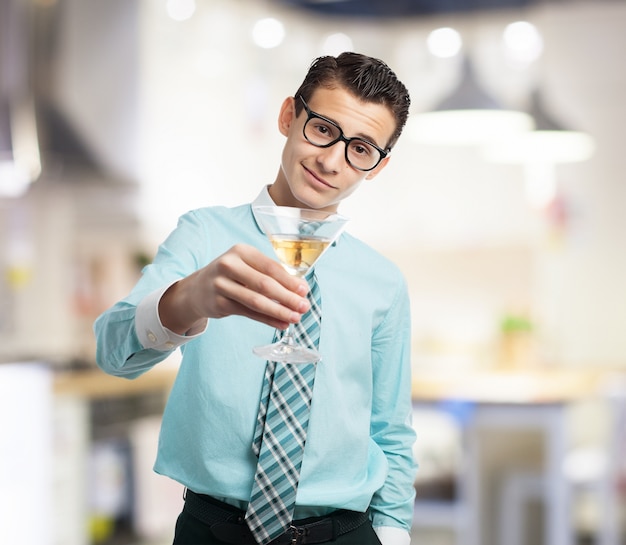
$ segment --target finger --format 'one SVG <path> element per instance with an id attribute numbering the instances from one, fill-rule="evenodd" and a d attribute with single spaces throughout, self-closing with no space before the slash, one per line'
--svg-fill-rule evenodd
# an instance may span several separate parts
<path id="1" fill-rule="evenodd" d="M 231 313 L 260 316 L 265 316 L 264 323 L 270 320 L 274 323 L 278 322 L 282 324 L 298 322 L 302 314 L 308 310 L 310 306 L 307 300 L 296 296 L 297 302 L 291 307 L 261 292 L 226 277 L 222 277 L 216 283 L 219 296 L 220 313 L 224 315 Z"/>
<path id="2" fill-rule="evenodd" d="M 269 257 L 253 246 L 238 245 L 232 248 L 249 267 L 261 273 L 274 279 L 288 290 L 303 296 L 309 291 L 308 283 L 303 279 L 289 274 L 279 262 Z"/>
<path id="3" fill-rule="evenodd" d="M 219 264 L 220 291 L 225 295 L 235 300 L 257 312 L 273 312 L 277 310 L 276 303 L 301 314 L 307 311 L 310 305 L 304 296 L 308 290 L 308 284 L 304 280 L 292 277 L 276 262 L 254 249 L 249 248 L 244 255 L 228 256 L 224 255 Z"/>
<path id="4" fill-rule="evenodd" d="M 249 318 L 279 330 L 286 330 L 290 324 L 289 322 L 279 320 L 261 313 L 259 313 L 252 311 L 248 308 L 233 301 L 231 301 L 231 308 L 229 314 L 238 315 Z"/>

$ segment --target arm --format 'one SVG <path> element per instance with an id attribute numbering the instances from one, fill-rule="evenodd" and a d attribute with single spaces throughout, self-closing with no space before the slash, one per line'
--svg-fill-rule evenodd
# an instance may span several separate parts
<path id="1" fill-rule="evenodd" d="M 181 218 L 177 227 L 160 247 L 153 263 L 144 269 L 141 278 L 129 296 L 102 314 L 94 325 L 97 342 L 96 361 L 106 373 L 134 378 L 164 359 L 182 342 L 158 342 L 163 333 L 181 338 L 203 332 L 209 319 L 237 314 L 283 329 L 291 322 L 296 322 L 309 306 L 305 297 L 308 287 L 305 281 L 291 276 L 274 260 L 250 245 L 237 244 L 222 254 L 212 259 L 209 253 L 208 233 L 192 211 Z"/>
<path id="2" fill-rule="evenodd" d="M 386 455 L 389 466 L 386 482 L 375 494 L 372 501 L 373 524 L 384 545 L 408 543 L 414 505 L 414 482 L 416 466 L 412 451 L 415 435 L 411 422 L 412 406 L 411 393 L 410 338 L 410 314 L 408 294 L 403 280 L 399 286 L 395 297 L 383 321 L 375 330 L 372 345 L 374 369 L 374 398 L 372 412 L 371 435 Z"/>

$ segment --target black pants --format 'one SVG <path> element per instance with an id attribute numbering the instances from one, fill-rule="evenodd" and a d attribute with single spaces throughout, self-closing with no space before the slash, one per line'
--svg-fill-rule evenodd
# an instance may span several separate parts
<path id="1" fill-rule="evenodd" d="M 215 538 L 208 525 L 197 519 L 184 510 L 179 516 L 176 525 L 175 535 L 173 545 L 222 545 L 225 543 Z M 381 545 L 370 523 L 366 522 L 354 531 L 341 535 L 332 543 L 336 545 Z"/>

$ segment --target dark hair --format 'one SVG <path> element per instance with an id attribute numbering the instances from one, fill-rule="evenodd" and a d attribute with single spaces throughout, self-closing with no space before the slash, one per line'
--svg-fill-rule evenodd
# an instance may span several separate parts
<path id="1" fill-rule="evenodd" d="M 398 139 L 403 129 L 407 119 L 410 105 L 410 99 L 408 90 L 386 63 L 378 59 L 352 52 L 345 52 L 337 56 L 321 56 L 313 61 L 301 85 L 297 91 L 294 97 L 302 96 L 306 102 L 311 98 L 315 90 L 321 87 L 329 89 L 340 87 L 348 91 L 358 98 L 368 102 L 373 102 L 384 105 L 390 109 L 396 120 L 396 128 L 387 145 L 387 149 L 391 149 Z M 296 114 L 299 115 L 302 110 L 302 105 L 299 99 L 296 103 Z"/>

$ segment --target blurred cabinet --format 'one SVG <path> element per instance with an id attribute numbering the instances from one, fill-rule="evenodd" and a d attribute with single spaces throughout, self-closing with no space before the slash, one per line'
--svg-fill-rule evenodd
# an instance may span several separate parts
<path id="1" fill-rule="evenodd" d="M 138 277 L 145 246 L 135 208 L 138 189 L 135 185 L 104 178 L 89 171 L 64 171 L 62 179 L 50 178 L 50 173 L 36 184 L 19 200 L 0 200 L 0 361 L 35 359 L 60 365 L 74 359 L 93 361 L 94 348 L 93 323 L 98 314 L 128 292 Z"/>
<path id="2" fill-rule="evenodd" d="M 134 380 L 112 377 L 98 370 L 57 374 L 54 383 L 54 487 L 52 511 L 55 520 L 63 522 L 54 531 L 54 545 L 117 545 L 160 542 L 170 540 L 176 518 L 182 507 L 182 486 L 152 471 L 156 451 L 162 411 L 176 371 L 166 365 Z"/>
<path id="3" fill-rule="evenodd" d="M 80 398 L 71 396 L 55 396 L 53 406 L 54 449 L 53 454 L 53 501 L 51 505 L 52 512 L 56 525 L 54 529 L 54 545 L 84 545 L 89 542 L 88 529 L 88 509 L 85 501 L 86 481 L 90 431 L 89 414 L 89 404 Z"/>

